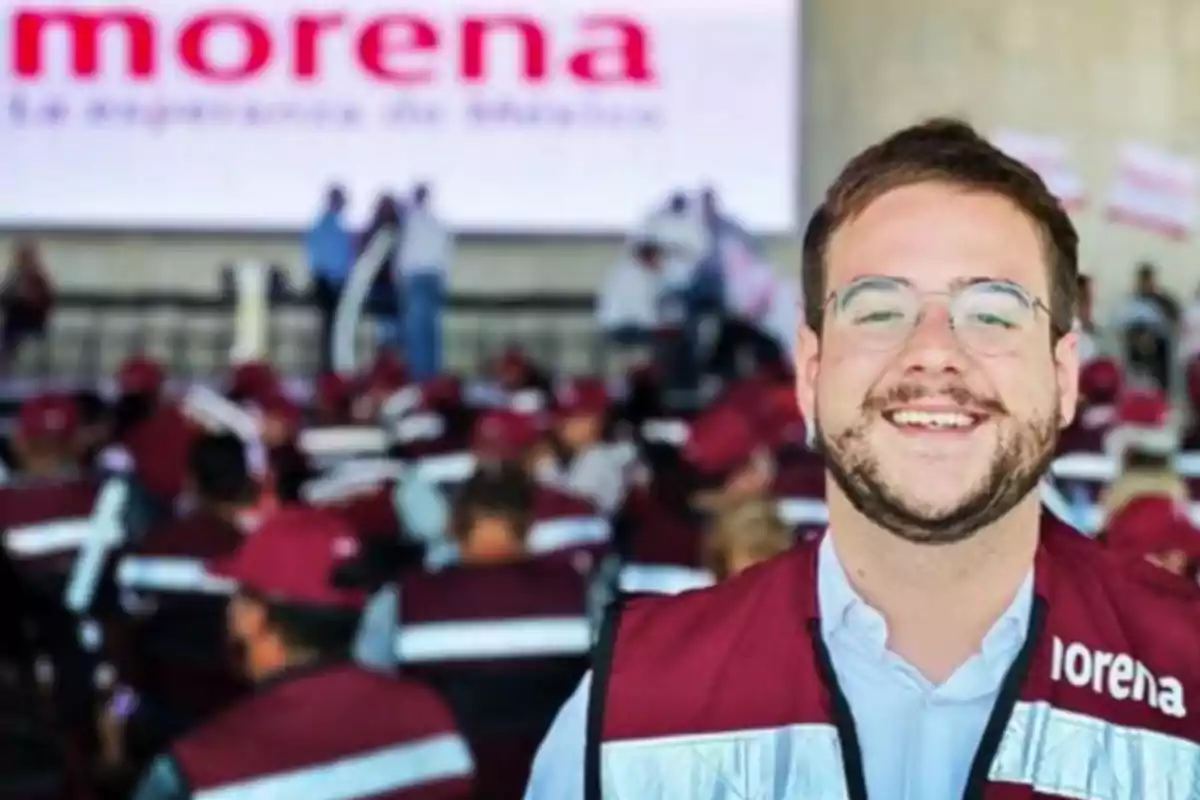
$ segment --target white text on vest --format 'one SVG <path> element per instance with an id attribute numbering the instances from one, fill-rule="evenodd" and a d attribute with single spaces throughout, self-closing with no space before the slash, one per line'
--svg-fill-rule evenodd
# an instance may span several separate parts
<path id="1" fill-rule="evenodd" d="M 1157 677 L 1142 663 L 1125 654 L 1094 651 L 1077 642 L 1065 644 L 1057 637 L 1053 637 L 1052 680 L 1057 682 L 1064 678 L 1073 686 L 1090 689 L 1096 693 L 1106 693 L 1114 699 L 1144 702 L 1170 716 L 1180 718 L 1186 715 L 1182 684 L 1177 678 L 1169 676 Z"/>

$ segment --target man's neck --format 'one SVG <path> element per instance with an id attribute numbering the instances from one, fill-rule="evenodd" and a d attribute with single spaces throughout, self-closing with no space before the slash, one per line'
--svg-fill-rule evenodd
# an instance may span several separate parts
<path id="1" fill-rule="evenodd" d="M 852 585 L 870 606 L 882 614 L 888 624 L 888 648 L 910 662 L 931 680 L 940 683 L 978 649 L 985 635 L 1011 604 L 1031 568 L 1038 541 L 1040 506 L 1035 492 L 999 520 L 955 544 L 932 545 L 909 542 L 861 515 L 836 488 L 829 496 L 830 532 L 839 561 Z"/>

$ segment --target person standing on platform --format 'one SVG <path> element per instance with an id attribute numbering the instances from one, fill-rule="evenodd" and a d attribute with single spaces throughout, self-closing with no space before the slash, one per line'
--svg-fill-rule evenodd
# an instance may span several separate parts
<path id="1" fill-rule="evenodd" d="M 345 191 L 339 186 L 333 186 L 327 192 L 325 206 L 306 236 L 305 249 L 313 285 L 313 295 L 320 318 L 321 346 L 321 368 L 327 370 L 332 362 L 332 335 L 333 323 L 341 293 L 353 263 L 354 255 L 353 239 L 344 222 L 343 216 L 346 203 Z"/>
<path id="2" fill-rule="evenodd" d="M 434 213 L 431 207 L 430 187 L 423 183 L 415 187 L 405 218 L 394 268 L 397 286 L 402 287 L 405 303 L 403 312 L 406 352 L 413 379 L 420 381 L 438 374 L 442 370 L 443 311 L 445 303 L 447 275 L 453 252 L 453 236 L 449 229 Z"/>

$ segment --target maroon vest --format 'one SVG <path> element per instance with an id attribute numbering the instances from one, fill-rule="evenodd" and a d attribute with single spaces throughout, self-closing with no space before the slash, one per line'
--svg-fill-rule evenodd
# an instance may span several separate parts
<path id="1" fill-rule="evenodd" d="M 701 519 L 687 510 L 685 500 L 663 494 L 659 486 L 634 487 L 628 495 L 619 518 L 618 548 L 623 561 L 618 580 L 619 588 L 628 593 L 671 593 L 711 585 L 712 575 L 700 567 L 704 532 Z"/>
<path id="2" fill-rule="evenodd" d="M 127 614 L 111 624 L 108 639 L 122 680 L 175 713 L 195 720 L 222 708 L 246 692 L 246 683 L 230 657 L 225 630 L 225 605 L 232 587 L 229 581 L 210 575 L 205 567 L 208 560 L 231 554 L 245 539 L 239 528 L 224 519 L 195 511 L 151 530 L 146 537 L 125 549 L 117 560 L 115 578 Z"/>
<path id="3" fill-rule="evenodd" d="M 393 498 L 396 483 L 388 481 L 372 491 L 333 505 L 332 509 L 345 519 L 355 530 L 361 538 L 368 539 L 395 540 L 400 536 L 400 524 L 397 516 Z"/>
<path id="4" fill-rule="evenodd" d="M 682 797 L 717 797 L 736 790 L 746 797 L 867 798 L 853 720 L 821 637 L 816 596 L 817 544 L 808 543 L 711 589 L 678 596 L 632 598 L 600 639 L 592 689 L 588 737 L 588 800 L 634 796 L 642 800 Z M 1064 797 L 1194 799 L 1200 765 L 1200 714 L 1186 707 L 1200 691 L 1200 608 L 1194 588 L 1149 577 L 1148 571 L 1114 559 L 1097 544 L 1071 532 L 1046 529 L 1038 552 L 1030 635 L 1005 680 L 973 764 L 966 797 L 987 800 Z"/>
<path id="5" fill-rule="evenodd" d="M 447 698 L 474 752 L 479 778 L 476 800 L 520 800 L 534 755 L 553 718 L 585 672 L 592 639 L 587 603 L 588 579 L 565 560 L 537 559 L 523 562 L 481 566 L 459 565 L 438 572 L 406 575 L 399 586 L 397 657 L 403 671 L 429 681 Z"/>
<path id="6" fill-rule="evenodd" d="M 432 690 L 416 682 L 377 675 L 351 666 L 331 666 L 282 676 L 180 740 L 171 752 L 195 800 L 220 797 L 307 798 L 370 798 L 374 800 L 465 800 L 469 795 L 473 771 L 468 748 L 456 729 L 448 709 Z"/>
<path id="7" fill-rule="evenodd" d="M 89 477 L 63 480 L 24 480 L 0 487 L 0 529 L 5 537 L 4 546 L 21 573 L 39 577 L 51 575 L 61 578 L 70 570 L 78 550 L 90 533 L 90 517 L 98 495 L 99 482 Z"/>

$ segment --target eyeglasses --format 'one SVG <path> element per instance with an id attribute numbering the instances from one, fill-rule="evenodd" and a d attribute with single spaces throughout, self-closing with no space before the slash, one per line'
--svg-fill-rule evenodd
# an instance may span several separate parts
<path id="1" fill-rule="evenodd" d="M 901 348 L 916 328 L 923 315 L 927 298 L 933 296 L 945 297 L 951 326 L 962 346 L 982 355 L 1009 354 L 1021 348 L 1037 326 L 1037 313 L 1040 308 L 1050 318 L 1050 311 L 1046 304 L 1014 282 L 988 280 L 970 283 L 959 289 L 946 292 L 920 291 L 905 281 L 896 278 L 873 276 L 858 279 L 830 293 L 824 304 L 833 306 L 832 321 L 838 332 L 854 346 L 875 351 L 891 351 Z"/>

